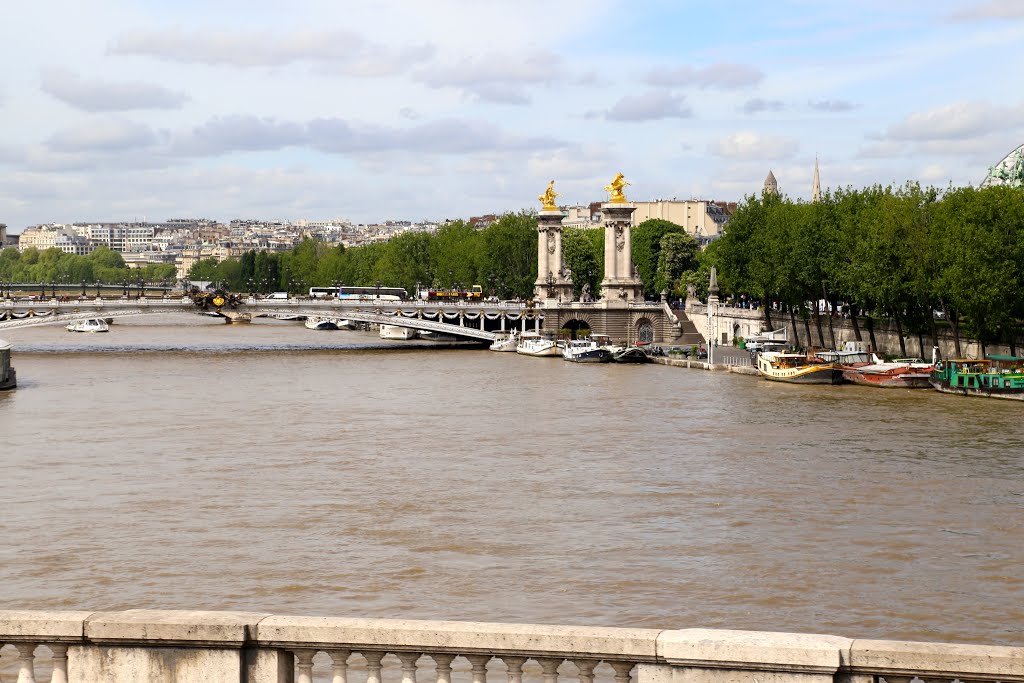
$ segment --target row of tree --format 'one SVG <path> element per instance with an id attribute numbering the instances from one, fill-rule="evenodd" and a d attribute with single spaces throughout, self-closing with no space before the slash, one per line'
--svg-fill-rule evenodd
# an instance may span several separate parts
<path id="1" fill-rule="evenodd" d="M 701 260 L 717 266 L 722 291 L 775 303 L 790 315 L 793 330 L 799 317 L 805 321 L 815 318 L 821 336 L 820 309 L 849 313 L 860 338 L 858 315 L 866 315 L 867 332 L 873 336 L 872 316 L 893 319 L 903 345 L 904 335 L 936 336 L 937 325 L 951 325 L 959 354 L 961 331 L 985 343 L 1003 342 L 1014 346 L 1024 314 L 1024 293 L 1021 266 L 1024 261 L 1024 190 L 1007 187 L 933 189 L 910 184 L 898 188 L 876 186 L 858 190 L 848 188 L 826 195 L 817 203 L 796 202 L 770 194 L 761 198 L 749 197 L 731 217 L 722 238 L 713 243 Z M 764 307 L 768 326 L 773 327 L 771 304 Z M 807 338 L 811 337 L 809 322 L 804 322 Z"/>
<path id="2" fill-rule="evenodd" d="M 300 293 L 313 286 L 347 285 L 401 287 L 412 293 L 416 287 L 468 287 L 479 283 L 486 293 L 505 298 L 531 298 L 537 275 L 537 228 L 535 215 L 529 211 L 501 216 L 493 225 L 478 231 L 463 221 L 441 227 L 436 234 L 417 232 L 404 233 L 386 242 L 354 247 L 332 246 L 309 239 L 285 253 L 246 252 L 240 259 L 198 261 L 187 274 L 191 281 L 214 281 L 233 291 L 288 291 Z M 697 242 L 678 225 L 654 219 L 635 227 L 632 240 L 634 259 L 652 298 L 665 288 L 674 292 L 685 287 L 686 274 L 697 269 Z M 603 231 L 599 229 L 566 229 L 563 233 L 563 254 L 566 267 L 572 271 L 577 296 L 587 283 L 596 295 L 603 275 Z"/>
<path id="3" fill-rule="evenodd" d="M 175 265 L 149 265 L 139 269 L 129 269 L 120 253 L 101 246 L 88 255 L 67 254 L 56 248 L 51 248 L 41 251 L 32 246 L 22 252 L 12 247 L 0 251 L 0 280 L 8 282 L 76 286 L 91 286 L 96 283 L 115 284 L 145 282 L 152 284 L 164 283 L 168 285 L 175 283 Z"/>

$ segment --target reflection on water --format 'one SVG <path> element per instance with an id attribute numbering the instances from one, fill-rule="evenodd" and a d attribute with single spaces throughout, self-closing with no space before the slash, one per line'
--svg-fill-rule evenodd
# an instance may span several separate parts
<path id="1" fill-rule="evenodd" d="M 21 387 L 0 399 L 5 504 L 1 520 L 0 575 L 8 608 L 119 609 L 132 607 L 246 609 L 284 613 L 810 631 L 862 637 L 1020 643 L 1023 629 L 1024 448 L 1018 403 L 856 387 L 802 387 L 763 382 L 749 377 L 652 366 L 589 366 L 475 350 L 382 349 L 372 333 L 310 331 L 292 322 L 230 326 L 190 316 L 187 327 L 121 320 L 106 335 L 73 335 L 57 327 L 10 331 Z"/>

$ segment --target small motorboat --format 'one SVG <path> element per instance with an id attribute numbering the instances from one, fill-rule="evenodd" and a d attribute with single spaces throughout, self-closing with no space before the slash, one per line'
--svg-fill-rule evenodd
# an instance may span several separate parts
<path id="1" fill-rule="evenodd" d="M 380 324 L 379 329 L 379 335 L 381 339 L 396 340 L 408 340 L 417 338 L 417 331 L 411 328 L 400 326 Z"/>
<path id="2" fill-rule="evenodd" d="M 645 349 L 637 346 L 628 346 L 620 349 L 612 353 L 611 360 L 618 363 L 645 363 L 650 362 L 650 357 Z"/>
<path id="3" fill-rule="evenodd" d="M 308 316 L 304 323 L 304 326 L 309 329 L 318 330 L 335 330 L 339 329 L 338 321 L 334 319 L 321 316 Z"/>
<path id="4" fill-rule="evenodd" d="M 515 331 L 507 333 L 503 332 L 497 334 L 494 341 L 489 348 L 491 351 L 504 352 L 516 352 L 519 339 Z"/>
<path id="5" fill-rule="evenodd" d="M 571 362 L 584 363 L 595 363 L 610 362 L 612 359 L 612 352 L 598 344 L 596 340 L 589 338 L 568 340 L 565 345 L 562 351 L 563 359 Z"/>
<path id="6" fill-rule="evenodd" d="M 101 319 L 88 319 L 70 322 L 66 327 L 67 331 L 92 333 L 109 331 L 109 326 L 105 320 Z"/>
<path id="7" fill-rule="evenodd" d="M 541 357 L 557 357 L 559 354 L 559 349 L 554 338 L 542 336 L 535 333 L 526 333 L 520 336 L 516 348 L 517 353 L 523 355 Z"/>

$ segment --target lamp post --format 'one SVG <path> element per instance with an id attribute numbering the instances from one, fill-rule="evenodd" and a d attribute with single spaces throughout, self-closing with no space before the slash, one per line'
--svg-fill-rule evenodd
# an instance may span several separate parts
<path id="1" fill-rule="evenodd" d="M 253 297 L 255 284 L 254 279 L 251 277 L 247 279 L 247 287 L 250 298 Z"/>
<path id="2" fill-rule="evenodd" d="M 382 283 L 379 279 L 375 281 L 376 289 L 376 299 L 380 300 L 380 291 L 382 284 Z"/>
<path id="3" fill-rule="evenodd" d="M 87 284 L 84 278 L 81 282 L 82 291 L 81 296 L 84 298 L 86 295 L 86 286 Z"/>
<path id="4" fill-rule="evenodd" d="M 99 299 L 101 295 L 101 290 L 100 292 L 101 284 L 97 279 L 96 281 L 92 282 L 96 289 L 96 298 Z"/>

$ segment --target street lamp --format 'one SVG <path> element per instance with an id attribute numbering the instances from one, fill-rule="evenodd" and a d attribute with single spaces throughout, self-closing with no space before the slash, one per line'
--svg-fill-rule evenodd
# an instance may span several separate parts
<path id="1" fill-rule="evenodd" d="M 84 278 L 81 282 L 82 291 L 81 296 L 84 298 L 86 295 L 86 286 L 87 284 Z"/>
<path id="2" fill-rule="evenodd" d="M 380 300 L 380 291 L 382 284 L 382 282 L 378 279 L 375 284 L 376 284 L 376 298 Z"/>

